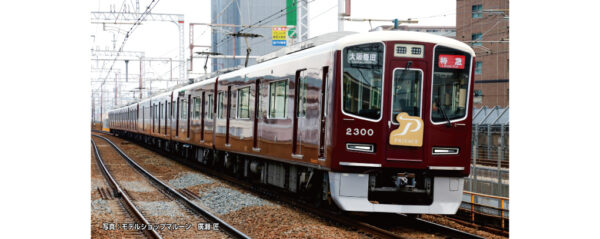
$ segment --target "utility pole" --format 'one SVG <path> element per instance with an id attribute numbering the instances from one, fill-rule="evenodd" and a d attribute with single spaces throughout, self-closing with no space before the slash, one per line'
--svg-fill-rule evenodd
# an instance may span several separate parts
<path id="1" fill-rule="evenodd" d="M 145 17 L 145 21 L 154 21 L 171 22 L 175 24 L 178 30 L 179 44 L 178 51 L 179 49 L 179 76 L 178 83 L 186 79 L 186 72 L 184 50 L 184 14 L 167 14 L 153 13 L 149 13 L 144 15 Z M 91 12 L 91 19 L 92 23 L 97 24 L 128 24 L 132 21 L 137 21 L 140 16 L 140 13 L 112 12 Z"/>
<path id="2" fill-rule="evenodd" d="M 296 36 L 298 40 L 299 43 L 308 39 L 309 30 L 308 25 L 308 5 L 306 1 L 305 1 L 299 0 L 301 1 L 297 1 L 297 19 Z"/>
<path id="3" fill-rule="evenodd" d="M 344 22 L 344 17 L 349 17 L 351 14 L 351 10 L 350 12 L 351 6 L 351 0 L 338 0 L 338 32 L 340 32 L 344 31 L 344 27 L 343 20 Z"/>

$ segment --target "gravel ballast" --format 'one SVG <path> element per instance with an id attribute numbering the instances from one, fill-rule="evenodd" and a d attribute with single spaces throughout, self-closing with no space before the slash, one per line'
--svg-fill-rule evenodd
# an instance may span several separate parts
<path id="1" fill-rule="evenodd" d="M 136 203 L 136 207 L 137 206 L 146 214 L 152 216 L 180 217 L 185 216 L 183 212 L 181 211 L 179 206 L 173 201 L 169 202 L 155 201 L 140 201 Z"/>
<path id="2" fill-rule="evenodd" d="M 250 194 L 244 193 L 224 187 L 216 187 L 204 192 L 200 192 L 201 199 L 200 203 L 210 208 L 211 210 L 220 215 L 227 214 L 231 212 L 239 210 L 245 207 L 258 206 L 272 206 L 273 204 L 267 201 L 254 196 Z"/>
<path id="3" fill-rule="evenodd" d="M 102 199 L 98 199 L 96 200 L 92 200 L 91 203 L 92 211 L 94 212 L 101 213 L 112 214 L 112 211 L 107 202 L 108 201 L 106 201 Z"/>
<path id="4" fill-rule="evenodd" d="M 198 185 L 205 184 L 209 184 L 214 182 L 214 181 L 206 177 L 196 173 L 183 173 L 178 177 L 174 179 L 168 181 L 169 185 L 170 185 L 179 189 L 181 189 Z"/>

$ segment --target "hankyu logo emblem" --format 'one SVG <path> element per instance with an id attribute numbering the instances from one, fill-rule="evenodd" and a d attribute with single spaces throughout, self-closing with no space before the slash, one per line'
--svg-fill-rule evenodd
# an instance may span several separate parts
<path id="1" fill-rule="evenodd" d="M 389 141 L 390 145 L 422 147 L 423 131 L 423 120 L 419 117 L 413 116 L 409 116 L 407 112 L 403 112 L 398 114 L 396 118 L 399 123 L 399 127 L 391 132 L 389 137 Z"/>

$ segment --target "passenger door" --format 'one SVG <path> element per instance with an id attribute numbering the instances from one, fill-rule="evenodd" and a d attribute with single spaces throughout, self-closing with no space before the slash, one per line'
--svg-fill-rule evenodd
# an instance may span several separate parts
<path id="1" fill-rule="evenodd" d="M 386 102 L 391 102 L 384 115 L 387 122 L 387 136 L 385 140 L 387 161 L 389 162 L 408 163 L 422 163 L 424 155 L 423 144 L 424 130 L 425 126 L 423 120 L 419 122 L 419 118 L 422 119 L 423 112 L 423 101 L 424 77 L 427 67 L 426 62 L 421 61 L 398 60 L 400 61 L 391 61 L 388 67 L 389 71 L 386 83 L 387 94 Z M 397 116 L 402 113 L 406 113 L 401 118 L 399 123 Z M 390 134 L 395 139 L 394 143 L 390 142 Z M 420 134 L 420 146 L 413 145 L 418 143 Z"/>
<path id="2" fill-rule="evenodd" d="M 294 85 L 295 89 L 294 100 L 294 108 L 293 135 L 292 156 L 299 158 L 303 158 L 305 152 L 302 150 L 306 148 L 303 143 L 304 137 L 308 128 L 307 129 L 306 118 L 307 89 L 306 84 L 306 69 L 301 69 L 296 72 L 295 77 L 295 81 Z"/>

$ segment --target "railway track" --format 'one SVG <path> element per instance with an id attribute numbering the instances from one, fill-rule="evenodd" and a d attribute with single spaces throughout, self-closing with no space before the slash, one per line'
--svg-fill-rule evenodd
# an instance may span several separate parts
<path id="1" fill-rule="evenodd" d="M 114 196 L 122 201 L 130 215 L 136 219 L 138 223 L 147 225 L 151 224 L 136 206 L 126 192 L 122 189 L 108 170 L 101 157 L 96 143 L 92 140 L 92 144 L 94 149 L 95 155 L 96 161 L 97 159 L 97 164 L 101 170 L 102 173 L 105 177 L 109 183 L 111 188 L 113 188 L 115 194 Z M 148 237 L 158 239 L 162 237 L 156 230 L 152 229 L 150 230 L 144 230 L 144 234 Z"/>
<path id="2" fill-rule="evenodd" d="M 324 210 L 320 207 L 315 207 L 309 203 L 300 201 L 292 195 L 288 195 L 288 193 L 279 191 L 273 188 L 258 186 L 211 169 L 205 168 L 174 155 L 168 154 L 142 144 L 137 144 L 168 158 L 173 159 L 180 163 L 214 177 L 221 179 L 234 185 L 259 194 L 264 197 L 272 200 L 279 201 L 302 210 L 343 225 L 347 225 L 379 238 L 410 238 L 410 236 L 403 236 L 390 230 L 399 225 L 408 225 L 407 228 L 420 230 L 422 232 L 434 232 L 439 236 L 447 238 L 484 238 L 479 236 L 425 220 L 405 215 L 393 214 L 371 214 L 366 221 L 364 215 L 358 214 L 353 214 L 331 210 Z M 190 192 L 186 193 L 188 197 L 198 196 Z M 398 222 L 393 225 L 386 225 L 386 222 Z"/>
<path id="3" fill-rule="evenodd" d="M 104 137 L 97 135 L 92 135 L 105 141 L 109 145 L 131 166 L 151 182 L 150 184 L 154 186 L 167 197 L 167 200 L 172 201 L 173 199 L 186 207 L 186 211 L 198 215 L 207 220 L 214 223 L 218 223 L 219 229 L 231 237 L 236 238 L 250 238 L 243 233 L 208 211 L 198 206 L 177 190 L 164 183 L 160 180 L 142 168 L 111 141 Z M 115 196 L 123 200 L 128 209 L 141 225 L 157 225 L 157 223 L 152 224 L 148 218 L 144 215 L 144 211 L 137 207 L 128 191 L 123 189 L 117 182 L 104 163 L 96 143 L 92 139 L 92 144 L 94 147 L 95 154 L 98 164 L 107 178 L 111 185 L 115 190 L 116 194 Z M 144 231 L 149 238 L 163 238 L 156 229 L 149 228 Z M 161 225 L 166 223 L 160 223 Z M 195 230 L 195 225 L 193 225 Z"/>

